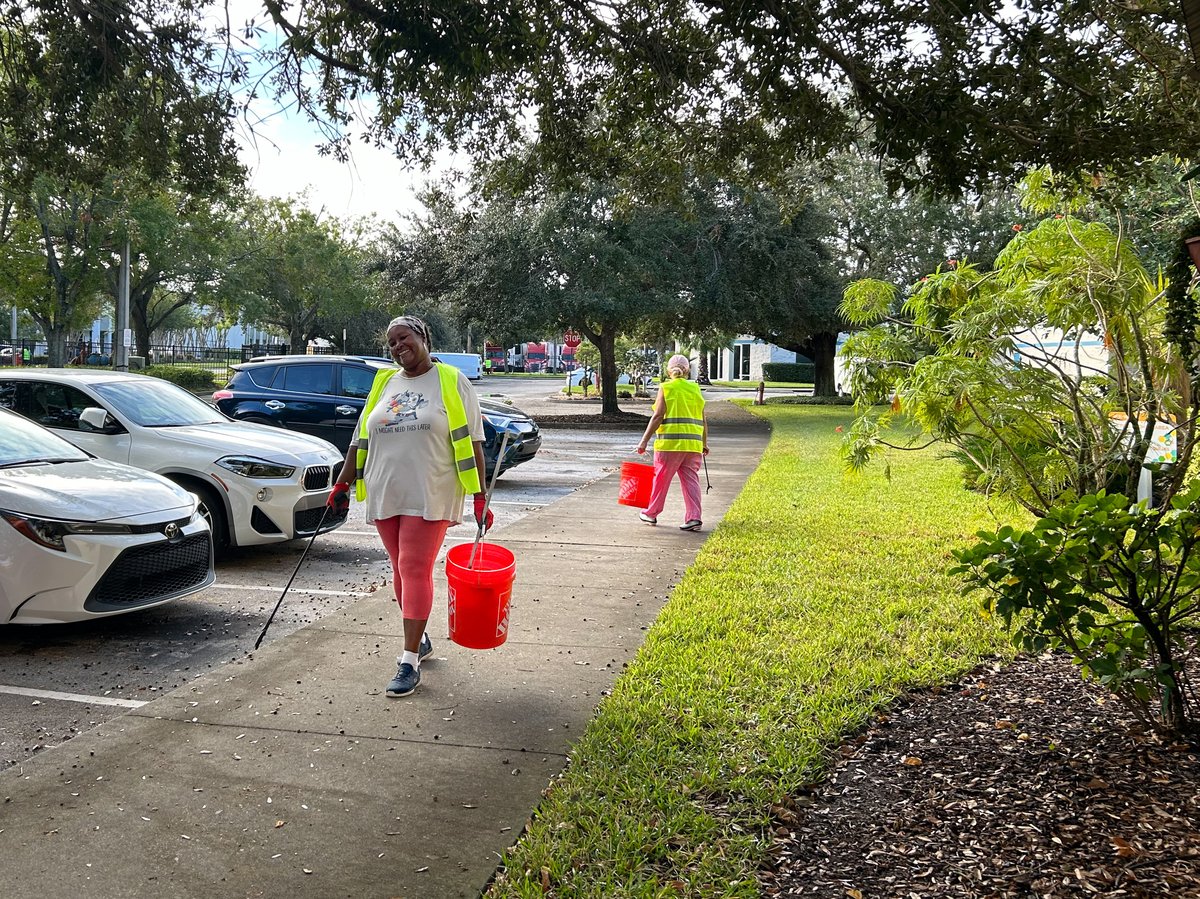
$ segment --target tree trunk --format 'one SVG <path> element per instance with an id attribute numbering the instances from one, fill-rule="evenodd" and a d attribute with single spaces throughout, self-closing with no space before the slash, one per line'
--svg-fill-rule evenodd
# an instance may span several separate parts
<path id="1" fill-rule="evenodd" d="M 617 365 L 615 355 L 615 330 L 606 329 L 599 334 L 600 339 L 597 345 L 600 356 L 600 375 L 601 415 L 616 415 L 620 413 L 617 400 Z"/>
<path id="2" fill-rule="evenodd" d="M 136 349 L 136 354 L 149 361 L 150 357 L 150 347 L 151 331 L 148 319 L 148 307 L 152 293 L 152 289 L 143 293 L 141 292 L 131 293 L 129 308 Z"/>
<path id="3" fill-rule="evenodd" d="M 707 385 L 711 384 L 708 365 L 708 353 L 702 350 L 699 355 L 698 368 L 696 382 L 702 385 Z"/>
<path id="4" fill-rule="evenodd" d="M 833 397 L 837 393 L 834 375 L 834 363 L 836 350 L 837 334 L 830 332 L 820 332 L 810 336 L 803 344 L 804 352 L 814 363 L 814 396 L 823 397 Z"/>

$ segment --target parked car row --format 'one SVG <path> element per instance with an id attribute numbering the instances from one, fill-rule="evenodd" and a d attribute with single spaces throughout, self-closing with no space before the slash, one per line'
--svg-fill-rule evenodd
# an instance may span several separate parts
<path id="1" fill-rule="evenodd" d="M 43 425 L 76 446 L 103 459 L 124 463 L 163 475 L 195 495 L 210 526 L 218 555 L 228 546 L 248 546 L 285 541 L 310 535 L 317 529 L 332 480 L 341 462 L 341 454 L 324 440 L 259 425 L 232 422 L 213 407 L 178 386 L 156 378 L 119 372 L 58 369 L 23 369 L 0 373 L 0 405 Z M 344 517 L 326 516 L 320 531 L 333 530 L 344 522 Z"/>
<path id="2" fill-rule="evenodd" d="M 383 358 L 336 355 L 313 356 L 264 356 L 233 366 L 234 374 L 226 385 L 211 396 L 216 407 L 236 421 L 270 425 L 322 438 L 335 445 L 343 455 L 354 437 L 353 433 L 377 372 L 395 365 Z M 500 474 L 535 457 L 542 441 L 537 423 L 520 409 L 485 398 L 479 400 L 484 423 L 486 475 L 490 478 L 498 463 Z M 509 434 L 503 460 L 498 459 L 503 434 Z"/>
<path id="3" fill-rule="evenodd" d="M 107 616 L 160 604 L 205 588 L 214 582 L 213 558 L 227 548 L 292 540 L 341 527 L 347 517 L 326 511 L 325 503 L 377 371 L 393 363 L 364 357 L 268 357 L 236 366 L 232 381 L 208 403 L 168 381 L 136 374 L 73 369 L 13 369 L 0 372 L 0 624 L 61 622 Z M 488 476 L 533 458 L 541 444 L 538 425 L 520 410 L 482 398 Z M 509 435 L 502 459 L 499 452 L 503 434 Z"/>

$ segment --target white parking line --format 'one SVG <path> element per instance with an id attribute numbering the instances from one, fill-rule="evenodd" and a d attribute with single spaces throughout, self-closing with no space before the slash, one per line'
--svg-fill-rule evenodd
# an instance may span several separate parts
<path id="1" fill-rule="evenodd" d="M 145 705 L 147 701 L 130 700 L 103 696 L 96 696 L 47 690 L 42 690 L 4 685 L 0 685 L 0 693 L 27 696 L 35 698 L 76 702 L 97 705 L 106 705 L 130 708 L 138 708 Z"/>
<path id="2" fill-rule="evenodd" d="M 312 595 L 341 596 L 361 597 L 371 595 L 367 592 L 357 591 L 343 591 L 314 589 L 295 587 L 294 592 Z M 278 587 L 251 585 L 245 585 L 217 582 L 208 589 L 217 589 L 249 591 L 277 592 Z"/>

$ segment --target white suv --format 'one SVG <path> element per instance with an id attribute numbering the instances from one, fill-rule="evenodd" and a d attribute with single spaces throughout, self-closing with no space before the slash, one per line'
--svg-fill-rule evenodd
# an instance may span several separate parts
<path id="1" fill-rule="evenodd" d="M 340 527 L 346 518 L 324 510 L 330 486 L 343 458 L 334 446 L 318 437 L 232 420 L 186 390 L 158 378 L 112 371 L 59 369 L 16 369 L 0 372 L 0 404 L 48 428 L 75 445 L 102 458 L 149 470 L 171 479 L 197 496 L 202 514 L 208 519 L 217 549 L 285 541 Z"/>

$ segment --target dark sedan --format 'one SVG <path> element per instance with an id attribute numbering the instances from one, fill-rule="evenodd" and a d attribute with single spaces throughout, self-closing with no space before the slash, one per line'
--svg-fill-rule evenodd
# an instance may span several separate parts
<path id="1" fill-rule="evenodd" d="M 236 420 L 273 425 L 322 437 L 345 452 L 377 371 L 391 364 L 374 358 L 341 355 L 267 356 L 233 366 L 234 374 L 225 387 L 213 393 L 212 400 L 223 413 Z M 540 432 L 536 422 L 517 408 L 481 397 L 480 402 L 485 434 L 484 455 L 489 479 L 494 471 L 503 433 L 509 435 L 500 474 L 534 457 L 540 446 Z"/>

